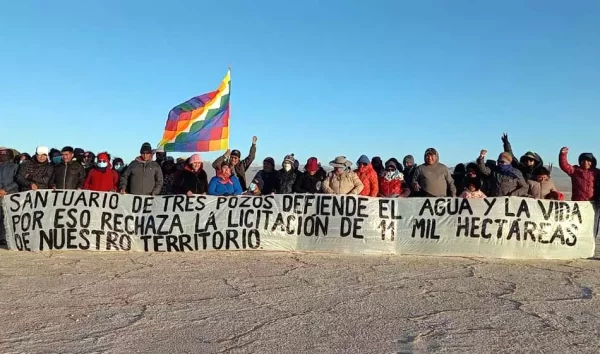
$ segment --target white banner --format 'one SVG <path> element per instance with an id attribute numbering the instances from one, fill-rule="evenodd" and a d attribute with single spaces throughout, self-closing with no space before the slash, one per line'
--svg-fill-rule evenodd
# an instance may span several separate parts
<path id="1" fill-rule="evenodd" d="M 171 196 L 152 197 L 70 190 L 41 190 L 5 196 L 3 203 L 7 241 L 10 249 L 24 251 L 70 250 L 105 251 L 186 252 L 217 250 L 276 250 L 371 254 L 384 253 L 534 259 L 569 259 L 593 257 L 595 245 L 595 213 L 592 203 L 551 201 L 519 198 L 499 198 L 477 199 L 440 198 L 379 199 L 366 197 L 298 194 L 257 197 Z"/>

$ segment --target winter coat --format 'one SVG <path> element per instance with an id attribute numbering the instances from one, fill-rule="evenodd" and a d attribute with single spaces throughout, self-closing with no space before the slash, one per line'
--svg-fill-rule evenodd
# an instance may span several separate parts
<path id="1" fill-rule="evenodd" d="M 559 165 L 562 171 L 563 171 L 571 178 L 572 186 L 572 194 L 571 201 L 589 201 L 594 200 L 596 185 L 600 172 L 597 168 L 597 162 L 595 158 L 593 158 L 592 165 L 589 170 L 585 170 L 578 166 L 573 166 L 569 164 L 567 154 L 560 153 L 559 158 Z"/>
<path id="2" fill-rule="evenodd" d="M 512 165 L 516 168 L 520 170 L 526 180 L 533 180 L 535 181 L 540 169 L 544 166 L 543 161 L 540 155 L 534 152 L 528 152 L 519 159 L 517 159 L 513 152 L 510 142 L 507 139 L 504 143 L 504 152 L 509 153 L 512 157 Z M 529 155 L 535 162 L 534 166 L 532 167 L 527 166 L 524 162 L 524 159 Z"/>
<path id="3" fill-rule="evenodd" d="M 269 172 L 263 170 L 259 170 L 256 174 L 253 179 L 259 179 L 263 181 L 263 187 L 260 192 L 264 195 L 268 195 L 274 193 L 277 189 L 278 182 L 277 175 L 278 172 L 274 170 Z"/>
<path id="4" fill-rule="evenodd" d="M 364 196 L 377 197 L 379 193 L 379 184 L 378 177 L 376 172 L 373 168 L 371 164 L 367 164 L 369 165 L 363 167 L 359 167 L 355 172 L 358 176 L 362 183 L 364 187 L 360 194 L 360 195 Z"/>
<path id="5" fill-rule="evenodd" d="M 243 193 L 239 180 L 236 176 L 232 176 L 226 180 L 219 176 L 214 176 L 210 181 L 208 188 L 208 194 L 215 196 L 228 196 L 239 195 Z"/>
<path id="6" fill-rule="evenodd" d="M 159 195 L 161 191 L 163 183 L 163 177 L 161 167 L 154 161 L 144 161 L 138 158 L 130 164 L 120 178 L 120 182 L 119 189 L 124 189 L 129 193 L 137 195 Z"/>
<path id="7" fill-rule="evenodd" d="M 439 162 L 439 155 L 436 150 L 431 149 L 437 159 L 432 165 L 423 164 L 417 167 L 412 178 L 411 184 L 419 186 L 420 190 L 418 194 L 424 197 L 437 197 L 456 196 L 456 188 L 450 172 L 446 165 Z"/>
<path id="8" fill-rule="evenodd" d="M 387 198 L 395 198 L 399 197 L 404 198 L 408 197 L 410 194 L 410 189 L 406 184 L 404 180 L 404 174 L 396 170 L 393 175 L 388 175 L 384 173 L 379 179 L 379 196 Z"/>
<path id="9" fill-rule="evenodd" d="M 349 194 L 356 195 L 360 194 L 364 187 L 362 183 L 357 174 L 351 171 L 345 171 L 339 176 L 332 172 L 327 176 L 322 185 L 323 192 L 327 194 L 331 194 L 344 195 Z"/>
<path id="10" fill-rule="evenodd" d="M 54 167 L 54 172 L 53 177 L 50 183 L 50 188 L 63 189 L 83 189 L 86 179 L 86 172 L 83 166 L 79 162 L 71 161 L 67 163 L 61 163 L 55 166 Z"/>
<path id="11" fill-rule="evenodd" d="M 176 174 L 175 172 L 171 172 L 165 173 L 165 171 L 163 171 L 163 185 L 161 189 L 160 195 L 171 195 L 176 194 L 175 191 Z"/>
<path id="12" fill-rule="evenodd" d="M 19 191 L 19 187 L 16 181 L 16 177 L 19 166 L 10 160 L 6 162 L 0 163 L 0 189 L 4 190 L 8 194 L 15 193 Z M 0 218 L 0 224 L 3 222 Z"/>
<path id="13" fill-rule="evenodd" d="M 119 180 L 119 175 L 117 171 L 113 170 L 109 163 L 108 168 L 100 168 L 96 167 L 89 172 L 85 180 L 84 189 L 88 190 L 106 192 L 116 192 L 118 188 Z"/>
<path id="14" fill-rule="evenodd" d="M 186 194 L 189 190 L 194 194 L 204 194 L 208 193 L 208 177 L 206 172 L 202 168 L 195 172 L 190 167 L 186 167 L 181 175 L 181 190 Z"/>
<path id="15" fill-rule="evenodd" d="M 40 189 L 49 189 L 49 184 L 53 176 L 53 168 L 49 161 L 42 163 L 38 162 L 35 157 L 30 160 L 24 161 L 19 167 L 17 174 L 17 182 L 19 185 L 21 191 L 27 191 L 31 190 L 31 185 L 34 184 Z"/>
<path id="16" fill-rule="evenodd" d="M 293 189 L 297 176 L 297 172 L 292 169 L 290 171 L 286 171 L 283 169 L 277 171 L 277 181 L 276 194 L 291 194 L 294 192 Z"/>
<path id="17" fill-rule="evenodd" d="M 497 166 L 490 168 L 485 165 L 485 160 L 481 158 L 477 160 L 478 165 L 481 172 L 484 176 L 489 176 L 491 181 L 489 194 L 486 195 L 490 197 L 511 196 L 517 196 L 524 197 L 528 195 L 529 186 L 520 171 L 513 167 L 512 172 L 515 176 L 513 177 L 500 173 Z"/>
<path id="18" fill-rule="evenodd" d="M 238 178 L 243 191 L 247 191 L 246 178 L 246 172 L 252 163 L 255 159 L 256 155 L 256 145 L 252 144 L 249 154 L 246 158 L 240 160 L 238 164 L 234 166 L 230 166 L 232 170 Z M 226 161 L 227 157 L 223 155 L 219 157 L 212 163 L 212 167 L 216 170 L 219 171 L 221 167 L 222 163 Z"/>
<path id="19" fill-rule="evenodd" d="M 294 187 L 294 192 L 304 194 L 313 194 L 322 193 L 322 184 L 326 177 L 326 172 L 320 168 L 314 175 L 310 175 L 307 171 L 297 176 L 296 181 Z"/>

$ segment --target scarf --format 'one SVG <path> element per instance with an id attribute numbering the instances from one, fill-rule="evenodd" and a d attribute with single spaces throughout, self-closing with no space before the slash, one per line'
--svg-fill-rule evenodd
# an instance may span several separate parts
<path id="1" fill-rule="evenodd" d="M 506 165 L 497 165 L 498 172 L 502 175 L 511 178 L 515 178 L 515 179 L 519 178 L 515 171 L 515 169 L 512 165 L 508 164 L 504 164 Z"/>
<path id="2" fill-rule="evenodd" d="M 231 176 L 227 177 L 225 177 L 222 173 L 218 173 L 217 176 L 218 178 L 219 176 L 219 182 L 222 184 L 229 184 L 233 185 L 233 183 L 231 179 Z"/>
<path id="3" fill-rule="evenodd" d="M 383 174 L 383 178 L 388 181 L 395 180 L 402 180 L 401 172 L 400 172 L 397 170 L 396 170 L 392 172 L 389 171 L 385 171 Z"/>

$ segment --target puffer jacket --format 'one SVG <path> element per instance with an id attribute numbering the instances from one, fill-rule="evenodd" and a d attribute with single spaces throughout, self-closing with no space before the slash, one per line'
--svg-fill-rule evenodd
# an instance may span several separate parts
<path id="1" fill-rule="evenodd" d="M 324 181 L 322 187 L 324 193 L 329 194 L 345 195 L 349 194 L 354 195 L 359 195 L 364 188 L 363 184 L 359 178 L 357 174 L 352 171 L 344 171 L 341 175 L 337 175 L 333 172 L 330 173 Z"/>
<path id="2" fill-rule="evenodd" d="M 16 177 L 19 165 L 16 164 L 10 161 L 0 163 L 0 189 L 4 190 L 8 194 L 15 193 L 19 191 L 19 187 L 16 181 Z M 2 222 L 0 218 L 0 223 Z"/>
<path id="3" fill-rule="evenodd" d="M 297 176 L 296 181 L 294 185 L 294 192 L 302 194 L 313 194 L 322 193 L 322 184 L 326 177 L 326 173 L 323 169 L 319 169 L 314 175 L 310 175 L 307 171 Z"/>
<path id="4" fill-rule="evenodd" d="M 43 163 L 38 162 L 35 157 L 30 160 L 25 161 L 21 164 L 17 173 L 17 182 L 19 185 L 21 191 L 27 191 L 31 190 L 31 185 L 34 184 L 40 189 L 49 189 L 49 184 L 53 177 L 53 167 L 48 160 Z"/>
<path id="5" fill-rule="evenodd" d="M 119 179 L 119 175 L 117 171 L 115 171 L 109 163 L 108 167 L 102 169 L 97 167 L 91 170 L 87 175 L 84 185 L 84 189 L 87 190 L 107 192 L 116 192 L 118 187 Z"/>
<path id="6" fill-rule="evenodd" d="M 125 172 L 121 175 L 119 188 L 124 189 L 129 193 L 137 195 L 159 195 L 161 191 L 163 183 L 163 177 L 161 167 L 154 161 L 144 161 L 139 158 L 130 164 Z"/>
<path id="7" fill-rule="evenodd" d="M 410 190 L 404 180 L 404 174 L 396 170 L 393 174 L 389 175 L 385 173 L 379 179 L 379 196 L 387 198 L 397 197 L 406 198 L 410 194 Z"/>
<path id="8" fill-rule="evenodd" d="M 297 172 L 293 169 L 289 171 L 284 171 L 286 170 L 282 169 L 277 172 L 277 187 L 275 192 L 278 194 L 290 194 L 294 192 L 293 188 L 296 181 L 297 176 Z"/>
<path id="9" fill-rule="evenodd" d="M 488 193 L 486 193 L 488 197 L 515 196 L 526 197 L 528 194 L 529 186 L 522 174 L 519 170 L 513 167 L 512 169 L 515 177 L 505 175 L 499 172 L 497 165 L 492 168 L 485 165 L 485 160 L 481 158 L 477 160 L 477 162 L 481 173 L 485 176 L 489 176 L 492 183 L 490 183 L 490 189 Z"/>
<path id="10" fill-rule="evenodd" d="M 593 164 L 589 170 L 585 170 L 578 166 L 573 166 L 569 164 L 567 154 L 559 153 L 559 165 L 562 171 L 563 171 L 571 178 L 572 186 L 572 201 L 591 201 L 595 199 L 595 187 L 600 174 L 597 168 L 597 161 L 593 155 L 589 154 Z M 580 164 L 585 155 L 581 154 L 579 158 Z"/>
<path id="11" fill-rule="evenodd" d="M 78 161 L 72 161 L 67 163 L 60 163 L 54 167 L 54 174 L 52 179 L 50 183 L 50 188 L 63 189 L 82 189 L 84 186 L 87 173 L 84 168 Z"/>
<path id="12" fill-rule="evenodd" d="M 360 195 L 364 196 L 377 197 L 379 193 L 379 186 L 377 173 L 374 169 L 371 164 L 355 169 L 355 172 L 358 176 L 362 183 L 364 187 L 360 194 Z"/>

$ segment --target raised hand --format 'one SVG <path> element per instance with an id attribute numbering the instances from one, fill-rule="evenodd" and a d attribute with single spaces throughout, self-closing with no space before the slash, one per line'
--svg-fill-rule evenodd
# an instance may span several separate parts
<path id="1" fill-rule="evenodd" d="M 257 137 L 255 136 L 253 136 L 252 140 L 252 144 L 256 144 L 257 142 Z"/>
<path id="2" fill-rule="evenodd" d="M 569 152 L 569 148 L 567 147 L 563 147 L 560 152 L 562 153 L 560 154 L 567 154 Z"/>
<path id="3" fill-rule="evenodd" d="M 484 149 L 480 151 L 480 157 L 482 158 L 486 156 L 487 154 L 487 150 Z"/>
<path id="4" fill-rule="evenodd" d="M 503 133 L 503 134 L 501 138 L 502 142 L 506 144 L 507 142 L 508 144 L 508 135 L 507 133 Z"/>
<path id="5" fill-rule="evenodd" d="M 231 152 L 231 150 L 229 149 L 227 149 L 224 155 L 224 156 L 228 158 L 230 156 Z"/>

